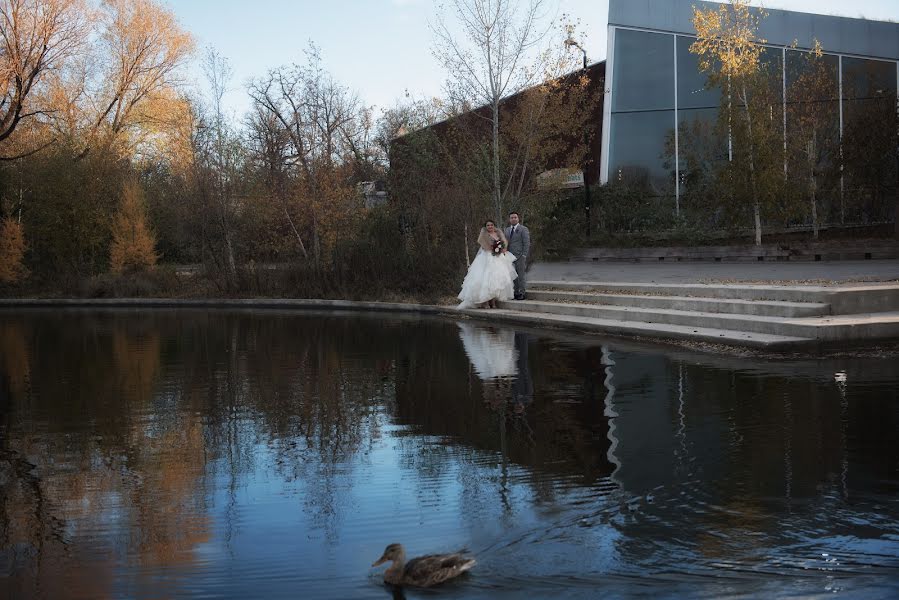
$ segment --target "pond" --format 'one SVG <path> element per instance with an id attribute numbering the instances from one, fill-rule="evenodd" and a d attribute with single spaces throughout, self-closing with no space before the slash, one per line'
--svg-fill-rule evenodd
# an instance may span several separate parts
<path id="1" fill-rule="evenodd" d="M 368 598 L 675 597 L 898 596 L 899 586 L 899 363 L 896 352 L 839 355 L 824 359 L 731 357 L 553 332 L 512 329 L 423 317 L 266 311 L 130 310 L 71 310 L 0 311 L 0 596 L 16 598 Z M 371 564 L 390 542 L 401 542 L 412 555 L 468 548 L 479 561 L 470 574 L 435 590 L 392 590 Z"/>

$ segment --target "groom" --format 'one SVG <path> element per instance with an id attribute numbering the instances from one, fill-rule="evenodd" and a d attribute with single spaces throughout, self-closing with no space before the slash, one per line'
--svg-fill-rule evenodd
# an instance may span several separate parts
<path id="1" fill-rule="evenodd" d="M 526 274 L 528 254 L 530 247 L 530 234 L 528 228 L 521 223 L 519 213 L 513 211 L 509 215 L 509 227 L 506 228 L 505 235 L 508 241 L 508 251 L 512 253 L 517 259 L 514 264 L 517 272 L 517 277 L 514 282 L 514 296 L 516 300 L 524 300 L 526 296 Z"/>

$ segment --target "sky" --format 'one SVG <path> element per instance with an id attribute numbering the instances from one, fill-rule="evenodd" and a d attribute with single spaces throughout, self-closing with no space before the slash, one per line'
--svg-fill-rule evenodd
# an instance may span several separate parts
<path id="1" fill-rule="evenodd" d="M 250 107 L 245 87 L 248 80 L 262 76 L 270 69 L 304 60 L 303 51 L 311 40 L 320 48 L 323 65 L 335 79 L 359 95 L 364 104 L 382 109 L 392 107 L 408 93 L 415 99 L 441 95 L 446 75 L 432 54 L 433 36 L 428 24 L 436 19 L 439 0 L 222 0 L 161 0 L 174 11 L 182 26 L 195 36 L 199 55 L 204 48 L 211 46 L 229 60 L 234 72 L 231 88 L 225 99 L 226 104 L 238 118 Z M 581 29 L 586 36 L 585 48 L 590 63 L 605 59 L 606 52 L 608 0 L 549 0 L 548 18 L 565 14 L 580 21 Z M 899 20 L 899 0 L 764 0 L 763 5 L 768 8 L 884 20 Z M 191 78 L 198 82 L 203 78 L 195 64 L 190 70 Z M 669 0 L 653 0 L 661 4 Z"/>

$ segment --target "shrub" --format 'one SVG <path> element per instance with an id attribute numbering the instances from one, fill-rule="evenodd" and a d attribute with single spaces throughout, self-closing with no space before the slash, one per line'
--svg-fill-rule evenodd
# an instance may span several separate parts
<path id="1" fill-rule="evenodd" d="M 11 218 L 5 218 L 0 223 L 0 283 L 16 283 L 29 274 L 23 264 L 25 249 L 25 241 L 23 229 L 21 223 Z"/>
<path id="2" fill-rule="evenodd" d="M 119 209 L 114 218 L 112 229 L 112 241 L 110 251 L 110 268 L 115 274 L 130 271 L 138 272 L 150 269 L 155 266 L 158 257 L 155 252 L 155 237 L 149 227 L 141 189 L 135 181 L 130 181 L 124 185 Z"/>

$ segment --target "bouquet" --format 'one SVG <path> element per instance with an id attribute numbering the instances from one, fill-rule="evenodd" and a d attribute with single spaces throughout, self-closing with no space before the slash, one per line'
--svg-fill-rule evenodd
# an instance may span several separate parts
<path id="1" fill-rule="evenodd" d="M 494 240 L 492 248 L 493 255 L 499 255 L 503 252 L 504 248 L 504 244 L 501 238 L 496 240 Z"/>

